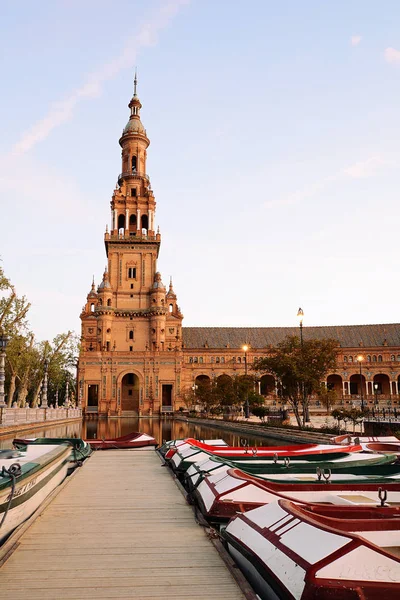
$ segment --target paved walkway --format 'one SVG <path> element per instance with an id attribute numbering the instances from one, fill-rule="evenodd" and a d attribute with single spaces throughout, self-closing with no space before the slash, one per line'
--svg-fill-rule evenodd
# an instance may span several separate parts
<path id="1" fill-rule="evenodd" d="M 161 467 L 159 458 L 153 450 L 138 451 L 115 450 L 107 452 L 96 452 L 75 475 L 20 538 L 18 547 L 0 569 L 0 598 L 10 600 L 77 600 L 121 598 L 155 600 L 177 599 L 186 600 L 241 600 L 245 598 L 225 564 L 203 529 L 196 522 L 192 512 L 167 469 Z"/>

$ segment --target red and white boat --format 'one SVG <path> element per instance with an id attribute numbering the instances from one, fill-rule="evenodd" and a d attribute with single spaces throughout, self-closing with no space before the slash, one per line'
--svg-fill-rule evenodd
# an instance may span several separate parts
<path id="1" fill-rule="evenodd" d="M 174 440 L 166 441 L 157 449 L 158 453 L 165 459 L 168 460 L 172 458 L 178 448 L 186 444 L 189 438 L 182 439 L 178 439 Z M 208 440 L 200 440 L 208 445 L 217 446 L 227 446 L 227 443 L 222 439 L 212 439 Z"/>
<path id="2" fill-rule="evenodd" d="M 83 441 L 87 442 L 95 450 L 119 449 L 140 448 L 151 446 L 157 446 L 158 444 L 154 437 L 153 437 L 148 434 L 137 432 L 134 432 L 117 438 L 109 439 L 87 439 Z"/>
<path id="3" fill-rule="evenodd" d="M 204 477 L 192 495 L 204 516 L 211 521 L 226 521 L 239 512 L 245 512 L 280 499 L 287 499 L 298 502 L 367 506 L 376 505 L 381 502 L 381 494 L 388 494 L 385 503 L 389 505 L 400 503 L 400 476 L 393 465 L 393 475 L 382 477 L 353 475 L 349 473 L 312 472 L 308 473 L 280 473 L 269 475 L 265 480 L 234 468 Z"/>
<path id="4" fill-rule="evenodd" d="M 336 436 L 337 437 L 332 438 L 332 442 L 336 444 L 342 444 L 347 445 L 353 443 L 395 443 L 399 444 L 400 440 L 395 436 L 358 436 L 347 434 Z"/>
<path id="5" fill-rule="evenodd" d="M 373 507 L 361 508 L 357 507 L 297 505 L 287 500 L 279 500 L 267 505 L 234 517 L 222 532 L 229 551 L 247 577 L 262 600 L 378 600 L 398 600 L 400 593 L 400 508 Z"/>
<path id="6" fill-rule="evenodd" d="M 289 458 L 296 461 L 305 457 L 313 458 L 313 460 L 338 458 L 346 454 L 363 451 L 361 445 L 353 444 L 345 446 L 340 446 L 333 444 L 303 444 L 283 446 L 249 447 L 211 446 L 194 439 L 187 439 L 184 443 L 175 448 L 174 453 L 165 457 L 170 459 L 171 467 L 175 470 L 186 470 L 189 464 L 214 456 L 235 460 L 240 459 L 244 460 L 256 458 Z"/>
<path id="7" fill-rule="evenodd" d="M 399 459 L 400 457 L 400 440 L 394 436 L 363 436 L 357 437 L 348 435 L 344 435 L 333 438 L 333 442 L 341 446 L 345 444 L 354 443 L 360 443 L 364 452 L 375 452 L 389 454 L 396 454 Z"/>

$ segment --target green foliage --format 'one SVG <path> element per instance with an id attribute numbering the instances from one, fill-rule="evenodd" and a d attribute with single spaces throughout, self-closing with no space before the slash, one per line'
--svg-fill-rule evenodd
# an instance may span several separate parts
<path id="1" fill-rule="evenodd" d="M 331 339 L 305 339 L 302 344 L 299 338 L 295 336 L 288 336 L 275 347 L 271 348 L 269 356 L 256 360 L 252 367 L 255 371 L 274 375 L 280 383 L 279 388 L 281 399 L 292 406 L 297 422 L 299 426 L 305 425 L 307 411 L 311 394 L 319 393 L 321 381 L 329 370 L 335 370 L 336 364 L 338 341 Z"/>
<path id="2" fill-rule="evenodd" d="M 6 353 L 6 383 L 5 387 L 9 407 L 16 401 L 21 408 L 27 403 L 34 407 L 38 404 L 40 391 L 42 387 L 46 360 L 48 364 L 48 402 L 54 402 L 56 389 L 60 394 L 60 402 L 64 399 L 67 380 L 69 385 L 70 395 L 75 388 L 75 370 L 78 352 L 78 337 L 70 331 L 57 335 L 53 341 L 36 342 L 34 334 L 29 331 L 27 316 L 30 305 L 24 296 L 19 298 L 9 280 L 5 275 L 3 270 L 0 266 L 0 331 L 4 331 L 9 337 Z"/>
<path id="3" fill-rule="evenodd" d="M 255 405 L 253 406 L 252 407 L 252 411 L 253 415 L 259 418 L 263 422 L 265 421 L 265 417 L 268 416 L 269 412 L 270 412 L 268 407 L 259 405 Z"/>
<path id="4" fill-rule="evenodd" d="M 336 404 L 338 399 L 336 391 L 332 389 L 328 389 L 325 385 L 321 385 L 319 390 L 317 393 L 318 398 L 321 403 L 326 409 L 328 414 L 330 408 Z"/>
<path id="5" fill-rule="evenodd" d="M 30 305 L 25 296 L 19 298 L 9 279 L 5 275 L 2 267 L 0 267 L 0 333 L 1 331 L 10 336 L 14 335 L 27 326 L 26 318 Z"/>

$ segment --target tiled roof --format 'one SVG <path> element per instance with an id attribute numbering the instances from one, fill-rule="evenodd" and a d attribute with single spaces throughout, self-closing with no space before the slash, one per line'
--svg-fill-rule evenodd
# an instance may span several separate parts
<path id="1" fill-rule="evenodd" d="M 280 342 L 288 335 L 299 335 L 299 327 L 271 327 L 261 328 L 229 327 L 182 327 L 184 348 L 191 349 L 209 348 L 222 349 L 227 348 L 238 349 L 247 342 L 252 348 L 265 348 L 271 345 L 275 345 Z M 365 347 L 400 346 L 400 323 L 393 324 L 357 325 L 304 327 L 303 332 L 304 338 L 330 338 L 337 339 L 342 347 L 354 348 L 359 347 Z"/>

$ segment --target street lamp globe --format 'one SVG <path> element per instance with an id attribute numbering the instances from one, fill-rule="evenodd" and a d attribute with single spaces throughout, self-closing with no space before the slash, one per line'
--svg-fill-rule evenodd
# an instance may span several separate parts
<path id="1" fill-rule="evenodd" d="M 304 310 L 303 312 L 302 308 L 299 308 L 298 310 L 297 317 L 299 321 L 300 324 L 302 324 L 304 316 Z"/>

